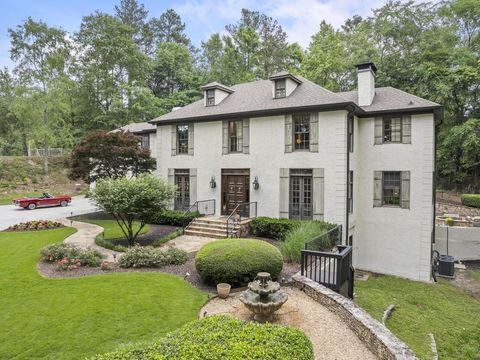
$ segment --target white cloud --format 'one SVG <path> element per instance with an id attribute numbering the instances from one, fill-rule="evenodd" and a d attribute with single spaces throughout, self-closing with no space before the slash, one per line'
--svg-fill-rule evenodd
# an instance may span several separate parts
<path id="1" fill-rule="evenodd" d="M 186 2 L 175 7 L 187 24 L 197 23 L 195 27 L 201 25 L 208 37 L 210 33 L 221 31 L 226 24 L 234 23 L 239 19 L 241 8 L 247 8 L 263 12 L 278 20 L 287 33 L 290 42 L 297 42 L 305 47 L 309 44 L 311 36 L 318 31 L 320 23 L 323 19 L 338 29 L 346 19 L 354 15 L 366 16 L 371 15 L 371 10 L 382 6 L 387 0 L 373 0 L 369 1 L 347 0 L 268 0 L 264 1 L 244 0 L 187 0 Z"/>
<path id="2" fill-rule="evenodd" d="M 284 0 L 272 2 L 271 16 L 279 19 L 281 24 L 283 19 L 287 20 L 287 24 L 283 26 L 287 33 L 290 42 L 298 42 L 304 47 L 308 45 L 312 35 L 318 31 L 320 22 L 323 20 L 337 28 L 341 26 L 347 18 L 357 15 L 364 17 L 371 15 L 371 10 L 382 6 L 386 2 L 383 0 L 375 0 L 366 2 L 351 0 L 328 0 L 324 1 L 308 0 L 296 0 L 295 2 Z"/>

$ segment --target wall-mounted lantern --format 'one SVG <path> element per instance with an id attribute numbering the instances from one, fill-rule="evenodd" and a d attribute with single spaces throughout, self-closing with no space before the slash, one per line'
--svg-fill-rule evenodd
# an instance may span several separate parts
<path id="1" fill-rule="evenodd" d="M 210 182 L 210 187 L 213 189 L 217 188 L 216 187 L 216 183 L 215 178 L 216 177 L 212 176 Z"/>
<path id="2" fill-rule="evenodd" d="M 259 185 L 258 178 L 256 175 L 252 184 L 253 186 L 254 191 L 255 190 L 258 190 L 259 189 Z"/>

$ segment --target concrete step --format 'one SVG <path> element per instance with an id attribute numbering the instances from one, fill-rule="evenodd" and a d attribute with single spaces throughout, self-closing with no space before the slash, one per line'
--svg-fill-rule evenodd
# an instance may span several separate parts
<path id="1" fill-rule="evenodd" d="M 203 226 L 192 223 L 185 230 L 196 231 L 206 232 L 217 235 L 222 235 L 226 234 L 227 228 L 216 228 L 207 226 Z"/>
<path id="2" fill-rule="evenodd" d="M 188 227 L 185 231 L 185 235 L 198 236 L 202 237 L 215 238 L 227 238 L 226 233 L 222 234 L 223 235 L 215 234 L 210 233 L 212 232 L 199 231 L 193 230 L 189 230 Z"/>
<path id="3" fill-rule="evenodd" d="M 187 226 L 197 226 L 206 227 L 214 229 L 221 229 L 226 230 L 227 226 L 227 224 L 225 223 L 215 223 L 205 222 L 194 220 Z"/>

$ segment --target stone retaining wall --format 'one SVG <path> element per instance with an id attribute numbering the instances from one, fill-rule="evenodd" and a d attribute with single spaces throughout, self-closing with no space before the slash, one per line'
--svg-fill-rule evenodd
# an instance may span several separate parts
<path id="1" fill-rule="evenodd" d="M 417 359 L 414 353 L 408 348 L 408 346 L 391 333 L 386 327 L 372 317 L 359 307 L 352 301 L 318 283 L 299 274 L 292 276 L 293 281 L 292 285 L 298 288 L 337 315 L 344 321 L 379 359 L 409 359 Z M 345 339 L 347 347 L 349 339 Z"/>

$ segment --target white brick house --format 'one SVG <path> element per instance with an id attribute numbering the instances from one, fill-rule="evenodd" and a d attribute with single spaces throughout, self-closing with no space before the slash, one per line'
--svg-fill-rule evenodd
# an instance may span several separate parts
<path id="1" fill-rule="evenodd" d="M 151 154 L 157 158 L 157 174 L 180 186 L 175 206 L 182 208 L 199 200 L 216 199 L 216 213 L 228 215 L 236 203 L 257 201 L 259 216 L 317 219 L 343 225 L 344 244 L 352 244 L 355 268 L 426 281 L 430 280 L 430 268 L 434 211 L 433 185 L 434 173 L 435 123 L 441 120 L 442 110 L 440 105 L 393 88 L 375 88 L 375 64 L 358 64 L 358 91 L 333 93 L 301 77 L 282 72 L 268 79 L 228 87 L 216 82 L 203 86 L 204 99 L 150 121 L 157 127 Z M 252 185 L 254 181 L 259 185 L 257 190 Z M 213 179 L 218 186 L 210 186 Z"/>

